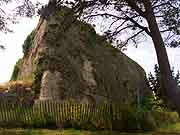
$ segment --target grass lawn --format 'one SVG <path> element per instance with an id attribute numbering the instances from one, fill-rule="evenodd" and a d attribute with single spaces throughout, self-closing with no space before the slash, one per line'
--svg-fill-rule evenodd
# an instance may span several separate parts
<path id="1" fill-rule="evenodd" d="M 59 130 L 55 130 L 39 129 L 31 129 L 33 130 L 29 129 L 4 129 L 0 131 L 0 135 L 152 135 L 149 133 L 122 133 L 117 131 L 113 131 L 112 134 L 108 131 L 88 131 L 78 130 L 70 129 L 61 131 Z"/>
<path id="2" fill-rule="evenodd" d="M 161 128 L 157 131 L 164 132 L 170 132 L 179 133 L 179 135 L 180 135 L 180 123 L 176 123 L 178 124 L 174 124 L 164 127 Z"/>
<path id="3" fill-rule="evenodd" d="M 108 131 L 87 131 L 71 129 L 65 130 L 57 130 L 39 129 L 0 129 L 0 135 L 180 135 L 180 123 L 176 124 L 167 126 L 169 127 L 164 127 L 158 130 L 153 132 L 139 133 L 124 133 L 116 131 L 114 131 L 111 133 Z"/>

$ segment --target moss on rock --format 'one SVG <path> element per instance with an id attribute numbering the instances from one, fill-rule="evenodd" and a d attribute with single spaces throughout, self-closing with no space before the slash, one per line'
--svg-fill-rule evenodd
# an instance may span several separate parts
<path id="1" fill-rule="evenodd" d="M 41 84 L 42 77 L 47 65 L 46 62 L 48 61 L 44 58 L 46 57 L 41 57 L 38 61 L 36 70 L 35 70 L 33 74 L 34 74 L 34 78 L 32 80 L 32 89 L 34 92 L 36 96 L 36 97 L 40 94 Z"/>
<path id="2" fill-rule="evenodd" d="M 61 8 L 57 10 L 45 20 L 41 19 L 39 24 L 36 29 L 36 33 L 32 32 L 30 36 L 28 36 L 25 47 L 27 56 L 23 58 L 23 66 L 21 70 L 21 78 L 26 78 L 33 75 L 33 86 L 34 90 L 37 95 L 42 92 L 42 82 L 52 82 L 52 84 L 57 82 L 57 90 L 61 96 L 59 96 L 60 99 L 66 99 L 75 100 L 79 102 L 87 103 L 92 102 L 97 104 L 112 101 L 113 103 L 124 104 L 137 104 L 137 96 L 143 96 L 147 89 L 145 73 L 143 69 L 136 63 L 110 44 L 106 39 L 106 37 L 98 35 L 90 24 L 85 23 L 78 20 L 73 16 L 71 11 L 67 8 Z M 42 76 L 46 70 L 53 74 L 58 73 L 62 77 L 54 81 L 42 80 Z M 51 88 L 48 85 L 44 91 L 49 91 L 46 93 L 51 93 L 51 91 L 54 87 Z M 33 42 L 34 36 L 36 36 L 36 41 Z M 32 50 L 28 48 L 32 46 Z M 55 94 L 54 97 L 57 97 Z"/>
<path id="3" fill-rule="evenodd" d="M 23 50 L 24 56 L 26 56 L 28 52 L 30 47 L 32 47 L 33 42 L 35 34 L 35 33 L 33 30 L 30 35 L 29 34 L 24 42 L 23 46 Z"/>
<path id="4" fill-rule="evenodd" d="M 10 79 L 12 81 L 14 81 L 18 79 L 19 69 L 20 71 L 22 59 L 20 58 L 16 63 L 14 67 L 14 69 L 12 75 Z"/>

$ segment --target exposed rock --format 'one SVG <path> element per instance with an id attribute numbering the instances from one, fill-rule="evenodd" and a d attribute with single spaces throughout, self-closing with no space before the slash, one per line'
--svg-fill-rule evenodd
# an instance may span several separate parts
<path id="1" fill-rule="evenodd" d="M 85 60 L 83 64 L 82 75 L 84 80 L 86 81 L 87 85 L 89 85 L 90 87 L 94 87 L 92 86 L 96 87 L 96 83 L 95 78 L 93 72 L 94 69 L 91 61 Z"/>
<path id="2" fill-rule="evenodd" d="M 57 71 L 52 72 L 48 70 L 46 71 L 44 71 L 41 82 L 41 87 L 40 98 L 39 96 L 40 100 L 44 100 L 59 99 L 60 101 L 60 97 L 64 94 L 60 92 L 63 92 L 59 90 L 62 88 L 59 86 L 61 86 L 60 83 L 63 83 L 63 80 L 61 76 L 61 73 Z"/>
<path id="3" fill-rule="evenodd" d="M 37 27 L 33 32 L 33 36 L 31 36 L 30 46 L 26 43 L 24 46 L 28 45 L 28 49 L 22 60 L 21 67 L 18 73 L 18 79 L 25 80 L 33 80 L 33 85 L 35 92 L 41 100 L 53 99 L 62 101 L 65 100 L 71 100 L 79 102 L 97 103 L 110 102 L 121 104 L 136 104 L 139 97 L 143 96 L 147 91 L 145 71 L 140 66 L 117 49 L 112 47 L 110 43 L 106 41 L 105 37 L 97 35 L 91 25 L 78 21 L 72 14 L 71 10 L 65 7 L 60 8 L 55 10 L 56 11 L 45 19 L 41 18 Z"/>

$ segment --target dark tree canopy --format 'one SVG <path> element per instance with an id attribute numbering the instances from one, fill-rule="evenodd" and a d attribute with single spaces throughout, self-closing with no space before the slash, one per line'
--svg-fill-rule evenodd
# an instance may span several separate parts
<path id="1" fill-rule="evenodd" d="M 134 43 L 137 45 L 139 41 L 143 40 L 143 35 L 147 35 L 151 36 L 148 25 L 146 20 L 148 16 L 145 10 L 145 5 L 144 0 L 83 0 L 85 1 L 80 0 L 76 0 L 73 2 L 68 2 L 68 0 L 50 0 L 50 2 L 55 2 L 60 5 L 64 3 L 71 5 L 74 9 L 75 13 L 80 15 L 81 19 L 85 19 L 89 21 L 96 18 L 101 17 L 106 20 L 104 24 L 102 23 L 106 28 L 104 32 L 107 36 L 109 38 L 115 41 L 121 47 L 125 45 L 125 46 L 129 43 Z M 158 23 L 159 28 L 164 40 L 165 44 L 172 47 L 176 47 L 179 46 L 180 42 L 180 1 L 176 0 L 151 0 L 153 10 Z M 32 0 L 23 0 L 17 1 L 14 8 L 14 12 L 12 16 L 6 13 L 5 6 L 6 5 L 15 1 L 11 0 L 0 0 L 0 31 L 4 32 L 8 32 L 12 31 L 8 27 L 8 22 L 15 22 L 15 16 L 23 16 L 32 17 L 36 12 L 40 4 L 37 0 L 36 3 L 33 3 Z"/>
<path id="2" fill-rule="evenodd" d="M 107 37 L 112 39 L 120 45 L 126 45 L 129 43 L 135 43 L 136 45 L 142 40 L 144 35 L 152 36 L 147 21 L 148 17 L 148 13 L 146 11 L 146 4 L 145 0 L 88 0 L 80 1 L 82 0 L 78 0 L 72 5 L 76 8 L 76 13 L 80 14 L 82 19 L 89 21 L 93 20 L 99 17 L 103 18 L 104 23 L 100 23 L 105 26 L 107 31 L 105 31 Z M 180 42 L 180 1 L 176 0 L 151 0 L 152 9 L 153 9 L 159 28 L 164 40 L 164 43 L 168 46 L 175 47 L 179 46 Z"/>
<path id="3" fill-rule="evenodd" d="M 48 0 L 51 2 L 55 2 L 60 5 L 65 3 L 71 5 L 74 9 L 76 14 L 80 15 L 82 19 L 85 19 L 89 21 L 98 17 L 102 17 L 102 18 L 107 20 L 105 24 L 102 23 L 106 28 L 107 31 L 103 31 L 106 33 L 107 37 L 112 39 L 116 41 L 120 45 L 127 45 L 129 42 L 137 44 L 140 39 L 142 39 L 142 35 L 148 34 L 150 37 L 150 33 L 146 19 L 147 15 L 146 14 L 143 0 L 83 0 L 85 1 L 80 0 L 76 0 L 73 2 L 68 2 L 68 0 Z M 180 39 L 180 2 L 177 0 L 151 0 L 154 13 L 158 21 L 158 25 L 161 32 L 164 38 L 165 43 L 169 46 L 176 47 L 179 45 Z M 37 0 L 36 3 L 32 3 L 32 0 L 21 0 L 16 3 L 14 9 L 14 16 L 9 16 L 6 12 L 4 6 L 14 1 L 10 0 L 0 0 L 0 31 L 8 32 L 10 30 L 7 25 L 9 21 L 13 22 L 16 16 L 23 16 L 32 17 L 36 12 L 40 4 Z M 121 39 L 122 35 L 129 35 L 122 38 L 126 37 L 126 41 Z"/>

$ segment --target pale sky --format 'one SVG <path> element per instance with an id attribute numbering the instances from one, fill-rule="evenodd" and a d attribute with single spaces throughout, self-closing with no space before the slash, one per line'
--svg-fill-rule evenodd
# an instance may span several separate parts
<path id="1" fill-rule="evenodd" d="M 22 19 L 19 24 L 15 24 L 11 26 L 11 29 L 15 32 L 6 34 L 0 34 L 0 43 L 4 44 L 6 48 L 6 50 L 0 50 L 0 83 L 5 82 L 9 80 L 13 70 L 15 64 L 17 60 L 23 56 L 22 51 L 22 45 L 24 41 L 26 38 L 36 26 L 38 22 L 38 17 L 31 19 Z M 139 64 L 145 69 L 146 73 L 148 73 L 153 70 L 154 66 L 157 62 L 156 61 L 156 55 L 152 44 L 150 40 L 145 42 L 141 43 L 137 49 L 133 47 L 129 46 L 127 51 L 124 51 L 128 56 L 134 60 Z M 175 70 L 180 70 L 180 48 L 172 49 L 174 48 L 168 48 L 168 54 L 170 61 L 171 66 L 175 66 Z"/>
<path id="2" fill-rule="evenodd" d="M 25 19 L 21 20 L 21 23 L 14 25 L 11 28 L 15 31 L 12 33 L 4 34 L 0 34 L 0 39 L 1 43 L 2 41 L 6 48 L 6 50 L 0 50 L 0 82 L 5 82 L 9 80 L 13 70 L 13 68 L 17 60 L 23 56 L 22 50 L 22 46 L 24 41 L 26 38 L 35 27 L 37 25 L 38 19 L 34 19 L 36 18 L 32 19 Z"/>

